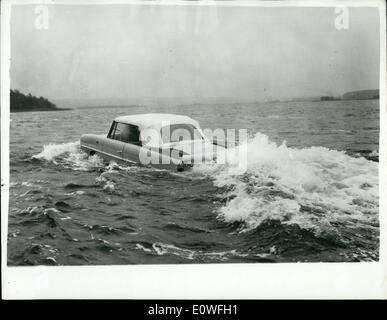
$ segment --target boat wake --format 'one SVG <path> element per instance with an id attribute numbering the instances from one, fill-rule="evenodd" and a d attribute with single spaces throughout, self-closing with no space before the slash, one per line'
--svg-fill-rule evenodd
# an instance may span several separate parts
<path id="1" fill-rule="evenodd" d="M 235 151 L 231 151 L 229 157 L 231 161 L 224 166 L 215 165 L 202 165 L 194 168 L 195 172 L 209 176 L 217 187 L 223 191 L 223 197 L 229 199 L 224 205 L 217 209 L 218 218 L 228 223 L 238 222 L 242 223 L 239 232 L 245 232 L 256 228 L 261 224 L 270 220 L 280 221 L 283 225 L 296 225 L 301 228 L 311 230 L 318 236 L 322 234 L 335 234 L 341 236 L 340 227 L 353 228 L 363 228 L 377 231 L 378 225 L 378 163 L 360 157 L 356 158 L 349 156 L 342 152 L 321 147 L 315 147 L 300 149 L 287 147 L 285 143 L 278 145 L 269 141 L 268 137 L 259 133 L 249 141 L 243 145 L 237 147 L 248 151 L 237 153 L 239 158 L 235 161 Z M 239 164 L 243 160 L 246 164 L 246 170 L 241 170 Z"/>
<path id="2" fill-rule="evenodd" d="M 44 145 L 42 150 L 39 154 L 32 156 L 33 159 L 37 159 L 50 162 L 56 165 L 60 165 L 66 168 L 82 171 L 92 171 L 96 169 L 104 166 L 103 159 L 96 155 L 90 156 L 85 153 L 81 151 L 79 141 L 74 141 L 76 142 L 71 142 L 59 144 L 52 144 Z"/>
<path id="3" fill-rule="evenodd" d="M 258 133 L 247 142 L 236 147 L 238 152 L 234 149 L 227 149 L 227 161 L 225 165 L 213 164 L 201 164 L 194 167 L 192 172 L 180 174 L 194 177 L 209 178 L 218 189 L 219 206 L 214 210 L 218 219 L 227 223 L 239 223 L 238 232 L 247 232 L 256 228 L 265 222 L 276 221 L 284 225 L 293 225 L 312 231 L 316 236 L 331 235 L 340 237 L 345 243 L 345 235 L 342 229 L 361 229 L 368 233 L 375 233 L 378 229 L 378 163 L 359 157 L 352 157 L 342 152 L 321 147 L 315 147 L 300 149 L 287 147 L 285 143 L 279 145 L 269 140 L 267 136 Z M 42 151 L 32 158 L 48 161 L 74 170 L 91 171 L 104 168 L 109 172 L 113 170 L 156 170 L 137 166 L 125 167 L 112 163 L 107 167 L 103 164 L 103 160 L 97 156 L 89 156 L 81 151 L 78 142 L 45 145 Z M 114 190 L 113 186 L 102 175 L 98 179 L 105 183 L 106 190 Z M 242 160 L 247 166 L 239 166 Z"/>

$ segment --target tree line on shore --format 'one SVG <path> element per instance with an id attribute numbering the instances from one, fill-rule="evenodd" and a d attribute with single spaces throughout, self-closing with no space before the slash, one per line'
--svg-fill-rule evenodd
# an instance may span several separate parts
<path id="1" fill-rule="evenodd" d="M 321 96 L 320 99 L 322 101 L 346 100 L 364 100 L 379 99 L 379 90 L 375 89 L 377 90 L 360 90 L 356 91 L 348 92 L 344 94 L 340 97 L 330 96 Z"/>
<path id="2" fill-rule="evenodd" d="M 10 111 L 20 111 L 37 110 L 41 110 L 56 109 L 56 105 L 51 102 L 47 99 L 43 97 L 37 97 L 30 94 L 26 95 L 17 90 L 10 90 Z"/>

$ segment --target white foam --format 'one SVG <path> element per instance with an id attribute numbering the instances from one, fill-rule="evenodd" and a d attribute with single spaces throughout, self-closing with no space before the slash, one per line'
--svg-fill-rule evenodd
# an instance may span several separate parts
<path id="1" fill-rule="evenodd" d="M 378 164 L 363 158 L 353 158 L 342 152 L 321 147 L 315 147 L 300 149 L 287 147 L 285 143 L 278 145 L 270 141 L 267 136 L 258 133 L 255 137 L 237 148 L 244 150 L 247 148 L 247 152 L 236 152 L 228 149 L 226 154 L 227 162 L 225 166 L 215 165 L 202 165 L 194 167 L 194 171 L 211 177 L 217 187 L 226 187 L 229 191 L 224 195 L 231 198 L 226 205 L 218 209 L 218 217 L 227 222 L 239 221 L 244 223 L 244 231 L 257 227 L 263 222 L 269 220 L 277 220 L 284 224 L 296 224 L 303 228 L 312 230 L 319 233 L 323 231 L 336 232 L 331 222 L 340 222 L 350 225 L 364 224 L 372 226 L 378 223 Z M 244 167 L 237 164 L 243 161 L 247 165 Z"/>
<path id="2" fill-rule="evenodd" d="M 60 163 L 66 167 L 70 168 L 74 170 L 87 171 L 94 168 L 99 167 L 103 165 L 103 159 L 96 155 L 90 156 L 80 150 L 79 140 L 75 142 L 71 142 L 59 144 L 52 144 L 44 145 L 42 151 L 38 154 L 33 156 L 32 158 L 44 160 L 57 164 Z"/>
<path id="3" fill-rule="evenodd" d="M 170 244 L 156 243 L 155 242 L 152 246 L 156 253 L 159 255 L 171 254 L 179 256 L 192 260 L 195 252 L 192 250 L 180 248 Z"/>
<path id="4" fill-rule="evenodd" d="M 22 184 L 22 186 L 26 186 L 29 187 L 34 186 L 32 182 L 28 181 L 23 181 Z"/>
<path id="5" fill-rule="evenodd" d="M 370 156 L 375 156 L 373 157 L 378 156 L 379 156 L 379 154 L 377 150 L 373 150 L 369 155 Z"/>
<path id="6" fill-rule="evenodd" d="M 205 258 L 213 260 L 219 260 L 223 261 L 233 257 L 246 257 L 249 255 L 246 253 L 238 252 L 237 250 L 221 251 L 217 251 L 209 252 L 200 250 L 198 251 L 182 248 L 176 246 L 172 244 L 166 244 L 159 242 L 152 244 L 152 248 L 157 255 L 161 255 L 170 254 L 174 255 L 190 260 L 200 257 L 201 258 Z M 147 252 L 152 252 L 152 250 L 145 248 L 140 244 L 136 244 L 136 249 L 140 249 Z"/>
<path id="7" fill-rule="evenodd" d="M 64 194 L 67 195 L 81 195 L 85 194 L 85 191 L 81 190 L 77 190 L 77 191 L 66 193 Z"/>
<path id="8" fill-rule="evenodd" d="M 136 249 L 138 250 L 142 250 L 146 252 L 152 252 L 152 250 L 148 248 L 147 248 L 142 245 L 138 243 L 136 245 Z"/>
<path id="9" fill-rule="evenodd" d="M 73 169 L 73 170 L 86 171 L 103 166 L 103 159 L 97 155 L 96 154 L 91 156 L 87 155 L 88 154 L 81 152 L 78 148 L 77 152 L 71 153 L 69 153 L 67 157 L 64 158 L 65 162 L 67 163 L 67 167 L 69 167 Z"/>
<path id="10" fill-rule="evenodd" d="M 79 142 L 68 142 L 70 143 L 52 144 L 52 143 L 43 146 L 43 150 L 38 154 L 33 156 L 33 158 L 39 159 L 43 159 L 48 161 L 52 161 L 57 157 L 62 154 L 67 153 L 76 152 L 79 146 Z"/>

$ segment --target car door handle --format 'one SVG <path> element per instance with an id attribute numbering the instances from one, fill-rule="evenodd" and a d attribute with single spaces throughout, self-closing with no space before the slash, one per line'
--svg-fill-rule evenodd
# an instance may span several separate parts
<path id="1" fill-rule="evenodd" d="M 122 150 L 116 150 L 118 151 L 116 152 L 121 154 L 122 152 Z"/>

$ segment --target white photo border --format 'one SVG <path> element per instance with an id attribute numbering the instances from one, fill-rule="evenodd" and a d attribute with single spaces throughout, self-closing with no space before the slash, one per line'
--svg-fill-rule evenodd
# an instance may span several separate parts
<path id="1" fill-rule="evenodd" d="M 123 299 L 168 299 L 172 298 L 187 299 L 276 299 L 292 298 L 325 299 L 352 298 L 356 299 L 371 298 L 382 299 L 387 297 L 387 171 L 386 64 L 386 3 L 382 0 L 348 1 L 313 0 L 303 1 L 142 1 L 118 0 L 108 1 L 42 0 L 3 0 L 1 4 L 1 219 L 2 267 L 2 293 L 4 299 Z M 96 266 L 45 266 L 7 267 L 7 243 L 9 188 L 9 134 L 10 112 L 9 96 L 10 88 L 10 14 L 13 6 L 26 4 L 107 5 L 119 4 L 138 5 L 152 5 L 193 6 L 212 5 L 216 6 L 289 7 L 374 7 L 379 9 L 380 24 L 380 134 L 379 147 L 380 249 L 378 262 L 332 263 L 294 263 L 264 264 L 260 263 L 238 264 L 212 264 Z"/>

